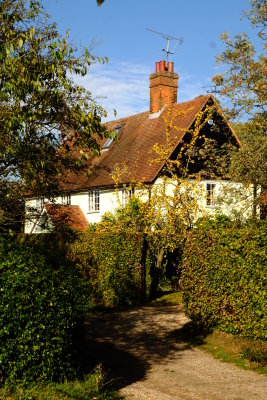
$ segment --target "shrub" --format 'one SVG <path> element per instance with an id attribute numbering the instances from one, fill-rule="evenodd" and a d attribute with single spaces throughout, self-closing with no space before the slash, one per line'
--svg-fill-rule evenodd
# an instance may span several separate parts
<path id="1" fill-rule="evenodd" d="M 260 339 L 267 340 L 266 323 L 266 311 L 267 307 L 266 294 L 266 222 L 262 221 L 257 224 L 239 228 L 233 227 L 224 228 L 217 225 L 203 224 L 189 235 L 185 247 L 183 262 L 183 270 L 181 282 L 186 312 L 189 317 L 197 323 L 206 326 L 216 326 L 226 332 L 239 333 L 245 336 Z"/>
<path id="2" fill-rule="evenodd" d="M 18 243 L 16 239 L 0 238 L 0 286 L 1 290 L 0 305 L 0 313 L 1 317 L 0 326 L 0 369 L 2 376 L 2 380 L 21 380 L 25 382 L 36 380 L 56 380 L 73 376 L 73 337 L 75 329 L 86 311 L 87 299 L 86 285 L 81 276 L 69 262 L 64 265 L 48 263 L 46 257 L 38 251 L 38 247 L 28 243 Z M 50 254 L 50 263 L 52 258 Z"/>
<path id="3" fill-rule="evenodd" d="M 90 292 L 96 300 L 103 302 L 107 305 L 118 306 L 127 306 L 141 303 L 142 293 L 142 268 L 141 264 L 143 240 L 141 235 L 124 230 L 119 232 L 110 231 L 104 232 L 86 232 L 81 234 L 79 239 L 70 247 L 70 253 L 73 260 L 87 278 L 90 285 Z M 147 272 L 146 280 L 148 284 L 150 279 Z M 146 261 L 148 271 L 149 258 Z"/>

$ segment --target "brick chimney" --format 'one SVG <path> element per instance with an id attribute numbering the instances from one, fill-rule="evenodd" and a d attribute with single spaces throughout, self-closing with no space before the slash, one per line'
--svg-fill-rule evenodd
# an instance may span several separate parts
<path id="1" fill-rule="evenodd" d="M 177 102 L 178 81 L 179 75 L 173 72 L 173 62 L 167 62 L 163 60 L 156 63 L 156 72 L 150 75 L 150 112 L 151 114 L 159 112 L 165 105 L 171 106 Z"/>

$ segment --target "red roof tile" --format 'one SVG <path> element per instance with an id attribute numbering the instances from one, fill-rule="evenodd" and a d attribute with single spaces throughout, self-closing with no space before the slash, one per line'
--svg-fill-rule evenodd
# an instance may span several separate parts
<path id="1" fill-rule="evenodd" d="M 49 204 L 45 204 L 44 207 L 47 213 L 54 224 L 58 224 L 67 226 L 73 228 L 73 229 L 84 230 L 89 226 L 88 222 L 84 214 L 79 206 L 75 205 L 69 205 Z"/>
<path id="2" fill-rule="evenodd" d="M 157 156 L 153 153 L 152 149 L 155 144 L 164 144 L 166 140 L 165 125 L 164 119 L 167 115 L 168 110 L 166 108 L 158 118 L 149 119 L 149 112 L 142 113 L 110 122 L 105 125 L 110 130 L 114 130 L 117 125 L 122 127 L 117 140 L 113 142 L 109 149 L 101 152 L 101 156 L 91 160 L 91 175 L 87 174 L 88 168 L 82 172 L 77 173 L 71 172 L 67 175 L 61 185 L 61 189 L 66 190 L 79 190 L 97 187 L 113 186 L 114 182 L 112 175 L 116 164 L 122 169 L 125 165 L 129 171 L 121 177 L 121 183 L 130 183 L 129 175 L 133 176 L 135 181 L 142 181 L 148 183 L 152 182 L 157 176 L 163 166 L 163 162 L 152 162 Z M 185 134 L 194 122 L 197 115 L 205 106 L 209 101 L 215 102 L 214 98 L 210 95 L 205 95 L 194 100 L 174 105 L 171 111 L 171 116 L 176 112 L 175 129 L 172 129 L 171 134 L 173 145 L 172 153 L 180 142 Z"/>

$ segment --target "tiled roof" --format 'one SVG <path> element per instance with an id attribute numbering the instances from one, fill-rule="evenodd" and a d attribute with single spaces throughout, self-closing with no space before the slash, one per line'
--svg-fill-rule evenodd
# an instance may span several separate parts
<path id="1" fill-rule="evenodd" d="M 88 226 L 88 222 L 80 207 L 76 205 L 69 205 L 49 204 L 45 204 L 44 207 L 47 213 L 54 224 L 58 224 L 73 228 L 74 229 L 85 230 Z"/>
<path id="2" fill-rule="evenodd" d="M 158 118 L 149 118 L 149 111 L 110 122 L 106 124 L 108 130 L 113 130 L 117 125 L 122 127 L 117 141 L 114 141 L 109 149 L 101 152 L 100 157 L 94 158 L 91 162 L 91 175 L 87 174 L 88 168 L 82 172 L 77 173 L 71 172 L 65 176 L 64 182 L 60 185 L 62 190 L 80 190 L 89 188 L 110 186 L 114 185 L 114 180 L 111 175 L 116 165 L 120 166 L 121 171 L 126 165 L 128 172 L 121 176 L 121 183 L 130 183 L 129 174 L 133 177 L 135 182 L 140 181 L 149 183 L 154 181 L 163 166 L 163 162 L 153 162 L 157 155 L 151 150 L 155 144 L 164 144 L 166 140 L 166 134 L 164 118 L 166 118 L 168 111 L 167 107 Z M 214 102 L 213 96 L 205 95 L 188 102 L 172 105 L 171 116 L 176 113 L 175 126 L 171 133 L 173 145 L 172 153 L 180 142 L 185 134 L 194 122 L 197 115 L 204 107 L 208 101 Z"/>

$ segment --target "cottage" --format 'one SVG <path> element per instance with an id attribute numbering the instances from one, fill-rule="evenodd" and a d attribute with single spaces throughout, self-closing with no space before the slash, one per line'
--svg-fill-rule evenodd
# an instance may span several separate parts
<path id="1" fill-rule="evenodd" d="M 199 115 L 210 112 L 212 116 L 204 123 L 202 118 L 200 136 L 216 143 L 218 149 L 222 149 L 226 145 L 239 146 L 239 141 L 212 95 L 201 96 L 193 100 L 177 104 L 178 80 L 178 74 L 174 72 L 172 62 L 161 61 L 156 63 L 155 72 L 150 75 L 150 110 L 142 113 L 106 123 L 108 130 L 113 131 L 113 136 L 102 140 L 100 156 L 90 160 L 90 174 L 88 175 L 88 167 L 78 174 L 74 172 L 68 173 L 60 185 L 60 195 L 55 195 L 56 214 L 68 214 L 68 224 L 79 229 L 85 229 L 88 224 L 99 222 L 106 212 L 115 210 L 119 202 L 122 206 L 134 192 L 135 183 L 141 182 L 152 187 L 160 182 L 166 160 L 159 158 L 155 150 L 155 144 L 159 148 L 168 144 L 168 158 L 174 158 L 181 153 L 182 143 L 190 143 Z M 199 184 L 203 190 L 199 200 L 203 207 L 209 212 L 214 212 L 217 206 L 216 202 L 222 189 L 232 184 L 225 179 L 221 173 L 214 173 L 199 174 L 205 167 L 205 163 L 194 162 L 190 176 L 201 176 Z M 47 221 L 53 222 L 52 207 L 47 204 L 48 200 L 29 198 L 26 201 L 26 207 L 39 209 L 41 215 L 33 220 L 29 220 L 25 225 L 25 233 L 47 231 Z M 223 210 L 227 215 L 228 209 L 225 204 Z M 168 138 L 166 143 L 166 127 L 168 131 Z"/>

